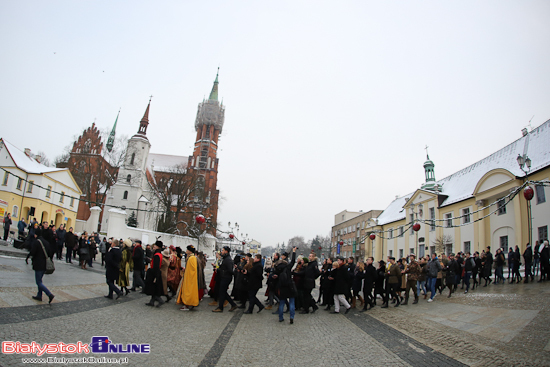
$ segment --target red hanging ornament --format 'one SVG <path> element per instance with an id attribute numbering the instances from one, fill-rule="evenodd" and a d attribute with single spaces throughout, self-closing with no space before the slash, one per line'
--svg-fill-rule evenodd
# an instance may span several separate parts
<path id="1" fill-rule="evenodd" d="M 416 233 L 417 232 L 419 231 L 421 227 L 419 223 L 417 223 L 413 225 L 413 229 Z"/>
<path id="2" fill-rule="evenodd" d="M 245 241 L 242 241 L 242 245 L 245 245 L 246 244 Z"/>
<path id="3" fill-rule="evenodd" d="M 534 195 L 534 190 L 529 186 L 527 186 L 524 190 L 523 192 L 525 199 L 529 201 L 533 199 Z"/>
<path id="4" fill-rule="evenodd" d="M 317 248 L 320 250 L 323 248 L 320 246 Z"/>
<path id="5" fill-rule="evenodd" d="M 339 243 L 341 246 L 344 244 L 343 240 L 340 240 Z"/>
<path id="6" fill-rule="evenodd" d="M 372 240 L 375 240 L 376 236 L 375 234 L 370 234 L 369 238 Z"/>
<path id="7" fill-rule="evenodd" d="M 234 237 L 234 234 L 229 234 L 229 238 L 232 239 L 234 239 L 235 235 Z"/>
<path id="8" fill-rule="evenodd" d="M 197 215 L 195 219 L 198 224 L 202 224 L 205 223 L 206 219 L 202 214 L 198 214 L 200 215 Z"/>

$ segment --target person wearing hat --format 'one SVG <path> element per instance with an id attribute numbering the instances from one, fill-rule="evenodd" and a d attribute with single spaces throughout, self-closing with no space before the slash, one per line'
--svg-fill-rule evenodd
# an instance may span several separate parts
<path id="1" fill-rule="evenodd" d="M 229 311 L 233 311 L 238 308 L 236 303 L 233 300 L 228 294 L 227 291 L 233 277 L 233 271 L 234 265 L 233 261 L 230 256 L 230 246 L 224 246 L 221 252 L 221 255 L 223 259 L 218 269 L 218 275 L 220 284 L 219 291 L 218 303 L 218 307 L 211 312 L 223 312 L 224 302 L 227 300 L 232 306 Z"/>
<path id="2" fill-rule="evenodd" d="M 287 300 L 288 300 L 290 315 L 290 323 L 293 324 L 295 313 L 295 298 L 297 294 L 296 286 L 291 276 L 291 270 L 295 263 L 296 257 L 296 247 L 293 248 L 291 261 L 288 263 L 288 252 L 284 252 L 281 256 L 281 259 L 274 264 L 274 278 L 278 279 L 277 284 L 277 294 L 279 298 L 279 306 L 278 308 L 279 322 L 283 322 L 284 320 L 283 316 L 284 306 Z"/>
<path id="3" fill-rule="evenodd" d="M 185 311 L 192 310 L 199 305 L 198 275 L 198 267 L 197 258 L 195 255 L 196 249 L 190 244 L 186 249 L 186 263 L 184 275 L 180 283 L 179 289 L 176 301 L 177 304 L 182 304 L 179 310 Z"/>
<path id="4" fill-rule="evenodd" d="M 261 254 L 256 254 L 254 258 L 253 263 L 247 265 L 244 270 L 244 274 L 247 279 L 248 297 L 249 305 L 248 310 L 243 313 L 247 314 L 251 314 L 253 311 L 254 305 L 257 305 L 259 309 L 257 312 L 261 312 L 264 308 L 263 304 L 257 299 L 256 295 L 259 289 L 262 288 L 263 272 L 263 268 L 261 264 L 262 257 Z"/>
<path id="5" fill-rule="evenodd" d="M 405 293 L 405 300 L 403 305 L 408 305 L 408 301 L 411 288 L 414 294 L 414 299 L 413 304 L 418 304 L 418 295 L 416 290 L 417 288 L 417 282 L 421 273 L 421 269 L 420 266 L 416 260 L 416 254 L 410 254 L 409 258 L 410 260 L 402 274 L 407 274 L 406 288 Z"/>
<path id="6" fill-rule="evenodd" d="M 452 252 L 449 256 L 449 262 L 448 260 L 446 267 L 445 265 L 444 271 L 446 271 L 446 285 L 449 289 L 449 293 L 448 298 L 450 298 L 452 293 L 454 292 L 455 287 L 456 275 L 460 270 L 460 268 L 454 257 L 453 253 Z"/>
<path id="7" fill-rule="evenodd" d="M 398 266 L 395 261 L 395 257 L 389 257 L 390 267 L 388 273 L 387 271 L 388 277 L 388 287 L 390 291 L 392 298 L 396 300 L 394 307 L 398 307 L 400 304 L 400 299 L 397 294 L 399 287 L 399 279 L 401 272 Z M 388 298 L 382 308 L 388 308 Z"/>
<path id="8" fill-rule="evenodd" d="M 106 276 L 106 281 L 109 287 L 109 294 L 105 298 L 113 299 L 113 293 L 117 294 L 116 300 L 122 295 L 122 291 L 113 283 L 118 280 L 120 272 L 119 270 L 120 264 L 122 257 L 122 253 L 118 247 L 119 245 L 118 240 L 113 240 L 112 244 L 106 254 L 105 262 Z"/>
<path id="9" fill-rule="evenodd" d="M 161 295 L 163 295 L 163 288 L 161 272 L 161 267 L 163 258 L 162 251 L 163 244 L 162 241 L 156 241 L 153 247 L 153 254 L 152 258 L 146 277 L 146 288 L 145 293 L 151 296 L 151 300 L 145 305 L 150 306 L 155 306 L 155 301 L 159 302 L 156 307 L 159 307 L 165 303 L 163 299 L 162 301 Z"/>
<path id="10" fill-rule="evenodd" d="M 117 284 L 126 295 L 130 294 L 128 288 L 130 284 L 129 276 L 130 270 L 133 270 L 133 264 L 130 247 L 132 246 L 132 241 L 129 239 L 125 239 L 122 243 L 123 246 L 121 255 L 121 259 L 119 267 L 119 271 L 120 273 L 117 282 Z"/>
<path id="11" fill-rule="evenodd" d="M 170 302 L 171 298 L 168 293 L 167 279 L 168 275 L 168 270 L 170 263 L 170 252 L 168 248 L 165 248 L 162 252 L 162 257 L 163 255 L 160 271 L 161 271 L 162 285 L 162 293 L 166 298 L 166 302 Z"/>
<path id="12" fill-rule="evenodd" d="M 133 283 L 131 291 L 136 291 L 136 287 L 141 287 L 143 291 L 145 285 L 144 280 L 144 251 L 142 247 L 142 244 L 140 240 L 135 240 L 135 246 L 132 253 L 133 269 Z"/>
<path id="13" fill-rule="evenodd" d="M 176 296 L 177 294 L 178 288 L 181 281 L 181 256 L 178 256 L 177 251 L 175 246 L 171 245 L 169 248 L 170 253 L 169 260 L 169 264 L 167 278 L 167 283 L 168 287 L 171 292 L 172 296 Z"/>

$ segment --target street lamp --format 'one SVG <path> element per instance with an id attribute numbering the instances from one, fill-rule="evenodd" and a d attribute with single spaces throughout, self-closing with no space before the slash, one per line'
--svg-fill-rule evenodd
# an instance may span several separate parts
<path id="1" fill-rule="evenodd" d="M 528 185 L 524 190 L 524 196 L 527 200 L 528 218 L 528 232 L 529 244 L 532 244 L 532 228 L 531 217 L 531 200 L 533 197 L 533 189 Z M 518 153 L 517 161 L 520 168 L 525 174 L 525 178 L 528 183 L 528 177 L 531 166 L 531 160 L 526 153 L 522 155 Z"/>

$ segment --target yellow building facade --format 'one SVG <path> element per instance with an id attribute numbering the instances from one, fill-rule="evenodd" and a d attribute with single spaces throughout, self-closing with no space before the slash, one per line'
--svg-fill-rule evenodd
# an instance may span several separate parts
<path id="1" fill-rule="evenodd" d="M 61 223 L 69 227 L 74 227 L 81 192 L 68 169 L 60 169 L 46 166 L 40 163 L 28 150 L 22 151 L 3 139 L 0 139 L 0 215 L 4 216 L 9 212 L 12 217 L 12 227 L 16 228 L 17 222 L 23 218 L 27 224 L 31 218 L 35 218 L 41 222 L 46 221 L 58 227 Z"/>

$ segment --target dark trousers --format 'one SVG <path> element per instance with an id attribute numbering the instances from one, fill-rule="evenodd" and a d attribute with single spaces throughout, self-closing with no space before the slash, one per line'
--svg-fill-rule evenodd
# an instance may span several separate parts
<path id="1" fill-rule="evenodd" d="M 67 248 L 66 255 L 66 262 L 72 262 L 72 254 L 73 252 L 72 248 Z"/>
<path id="2" fill-rule="evenodd" d="M 101 253 L 101 257 L 102 263 L 101 261 L 101 266 L 103 266 L 105 262 L 105 255 L 106 255 L 105 253 Z"/>
<path id="3" fill-rule="evenodd" d="M 398 303 L 400 302 L 399 298 L 397 295 L 398 290 L 399 292 L 400 287 L 400 283 L 389 283 L 388 285 L 389 291 L 391 295 L 392 298 L 396 299 Z M 386 302 L 390 301 L 389 300 L 387 297 Z"/>
<path id="4" fill-rule="evenodd" d="M 410 291 L 412 289 L 414 294 L 414 298 L 416 299 L 418 298 L 416 290 L 417 288 L 417 281 L 415 280 L 411 280 L 407 279 L 406 286 L 405 296 L 405 300 L 408 300 Z"/>
<path id="5" fill-rule="evenodd" d="M 317 307 L 316 303 L 311 294 L 312 290 L 311 288 L 304 288 L 303 291 L 303 306 L 302 306 L 305 311 L 309 311 L 309 308 L 315 309 Z"/>
<path id="6" fill-rule="evenodd" d="M 9 228 L 10 227 L 4 229 L 4 238 L 3 238 L 5 242 L 7 240 L 9 233 Z"/>
<path id="7" fill-rule="evenodd" d="M 113 292 L 117 294 L 117 295 L 122 293 L 118 287 L 114 285 L 115 280 L 106 279 L 108 280 L 106 281 L 109 287 L 109 291 L 108 296 L 111 297 L 113 296 Z"/>
<path id="8" fill-rule="evenodd" d="M 254 305 L 257 305 L 259 309 L 259 310 L 263 309 L 263 306 L 256 296 L 258 289 L 253 289 L 255 290 L 248 290 L 248 298 L 249 304 L 248 311 L 251 312 L 253 311 Z"/>
<path id="9" fill-rule="evenodd" d="M 236 304 L 233 300 L 229 295 L 227 291 L 230 284 L 232 280 L 232 278 L 223 278 L 221 279 L 220 280 L 220 285 L 218 301 L 218 308 L 222 310 L 223 310 L 223 305 L 226 300 L 234 307 Z"/>
<path id="10" fill-rule="evenodd" d="M 527 263 L 526 261 L 525 268 L 525 276 L 526 280 L 527 280 L 529 276 L 533 277 L 532 270 L 532 263 Z"/>
<path id="11" fill-rule="evenodd" d="M 466 291 L 468 291 L 470 287 L 470 282 L 471 272 L 465 272 L 464 281 L 464 282 L 466 286 Z"/>
<path id="12" fill-rule="evenodd" d="M 61 243 L 57 243 L 57 259 L 60 260 L 62 259 L 63 245 L 62 241 Z"/>
<path id="13" fill-rule="evenodd" d="M 373 289 L 372 284 L 370 285 L 365 285 L 363 289 L 364 299 L 365 302 L 364 307 L 367 308 L 365 307 L 369 304 L 374 305 L 374 298 L 372 292 Z"/>
<path id="14" fill-rule="evenodd" d="M 134 289 L 137 287 L 142 287 L 143 290 L 145 288 L 145 284 L 143 278 L 143 271 L 137 270 L 134 269 L 133 274 L 133 284 L 132 288 Z"/>

